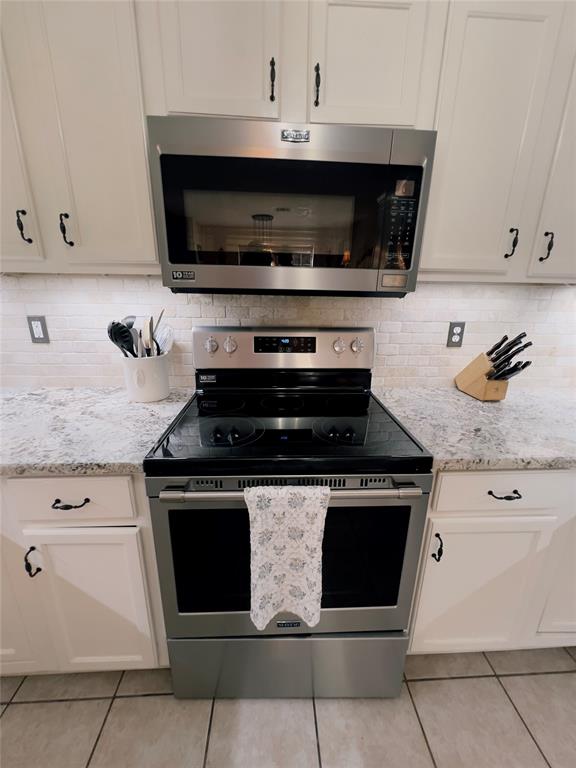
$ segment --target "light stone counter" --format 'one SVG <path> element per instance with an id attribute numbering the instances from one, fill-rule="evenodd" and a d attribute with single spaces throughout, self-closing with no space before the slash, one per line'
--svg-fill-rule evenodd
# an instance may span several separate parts
<path id="1" fill-rule="evenodd" d="M 124 474 L 141 472 L 143 458 L 186 402 L 193 392 L 176 391 L 165 401 L 147 404 L 129 403 L 123 388 L 69 388 L 7 393 L 2 397 L 0 471 L 5 476 L 78 475 Z M 511 387 L 507 399 L 498 403 L 481 403 L 453 389 L 391 389 L 375 391 L 391 411 L 434 456 L 436 470 L 513 469 L 567 469 L 576 467 L 576 432 L 575 401 L 564 395 L 539 394 Z"/>

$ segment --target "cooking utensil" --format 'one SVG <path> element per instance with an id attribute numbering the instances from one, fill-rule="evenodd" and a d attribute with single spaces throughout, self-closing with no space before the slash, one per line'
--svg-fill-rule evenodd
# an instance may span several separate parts
<path id="1" fill-rule="evenodd" d="M 162 354 L 167 354 L 171 349 L 173 342 L 174 333 L 171 326 L 164 324 L 157 329 L 155 336 Z"/>
<path id="2" fill-rule="evenodd" d="M 502 371 L 514 357 L 522 352 L 526 349 L 532 346 L 532 342 L 528 342 L 521 346 L 514 349 L 507 354 L 497 359 L 493 360 L 493 368 L 489 373 L 498 373 Z"/>
<path id="3" fill-rule="evenodd" d="M 156 346 L 154 336 L 154 320 L 152 315 L 149 320 L 149 329 L 150 351 L 150 356 L 156 356 Z"/>
<path id="4" fill-rule="evenodd" d="M 526 333 L 523 332 L 510 341 L 498 351 L 495 355 L 492 356 L 492 362 L 495 363 L 500 359 L 510 352 L 510 351 L 521 343 L 522 339 L 526 337 Z"/>
<path id="5" fill-rule="evenodd" d="M 157 333 L 156 332 L 159 326 L 165 311 L 163 308 L 156 322 L 153 327 L 153 333 Z"/>
<path id="6" fill-rule="evenodd" d="M 108 327 L 108 334 L 113 343 L 121 349 L 126 357 L 126 352 L 128 352 L 131 356 L 136 357 L 136 353 L 134 350 L 132 335 L 130 329 L 125 325 L 116 321 L 112 321 Z"/>
<path id="7" fill-rule="evenodd" d="M 129 328 L 131 329 L 133 326 L 136 319 L 136 317 L 134 316 L 126 316 L 126 317 L 122 319 L 121 323 L 125 325 Z"/>
<path id="8" fill-rule="evenodd" d="M 486 354 L 488 357 L 492 357 L 508 339 L 508 335 L 504 335 L 501 340 L 488 350 Z"/>

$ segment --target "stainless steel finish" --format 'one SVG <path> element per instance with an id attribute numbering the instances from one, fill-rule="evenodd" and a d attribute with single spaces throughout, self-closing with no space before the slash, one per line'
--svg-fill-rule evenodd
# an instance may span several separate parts
<path id="1" fill-rule="evenodd" d="M 190 639 L 168 639 L 168 648 L 172 669 L 178 672 L 173 675 L 174 694 L 180 698 L 274 698 L 323 697 L 334 698 L 357 697 L 394 697 L 399 695 L 402 683 L 402 673 L 409 640 L 407 634 L 400 632 L 367 633 L 360 636 L 342 634 L 317 637 L 275 637 L 264 640 L 248 638 Z"/>
<path id="2" fill-rule="evenodd" d="M 355 491 L 338 490 L 332 492 L 331 504 L 335 505 L 340 500 L 363 500 L 371 499 L 376 500 L 416 498 L 422 496 L 422 489 L 418 487 L 412 488 L 400 488 L 377 490 L 370 489 Z M 184 491 L 168 490 L 160 492 L 158 497 L 161 502 L 173 504 L 178 503 L 185 503 L 191 501 L 244 501 L 244 492 L 190 491 Z"/>
<path id="3" fill-rule="evenodd" d="M 283 474 L 263 475 L 221 476 L 223 475 L 196 477 L 172 477 L 168 479 L 159 477 L 146 477 L 147 496 L 157 498 L 162 490 L 183 491 L 241 491 L 245 488 L 266 485 L 283 486 L 287 485 L 298 486 L 327 486 L 336 491 L 343 488 L 348 490 L 379 489 L 397 488 L 399 486 L 421 488 L 423 493 L 430 494 L 432 483 L 432 474 L 417 475 L 417 486 L 413 486 L 415 475 L 381 475 L 368 473 L 364 475 L 336 475 L 332 474 L 312 475 L 287 475 Z"/>
<path id="4" fill-rule="evenodd" d="M 277 626 L 277 621 L 294 621 L 292 614 L 279 614 L 263 632 L 256 630 L 247 611 L 216 613 L 180 613 L 178 609 L 169 525 L 170 501 L 179 514 L 195 514 L 201 509 L 208 513 L 211 507 L 246 514 L 243 493 L 211 492 L 187 492 L 180 490 L 190 479 L 185 480 L 175 489 L 176 478 L 165 478 L 157 496 L 152 495 L 152 479 L 158 483 L 162 478 L 148 478 L 147 482 L 159 575 L 162 592 L 165 623 L 168 638 L 214 638 L 255 636 L 263 638 L 284 632 L 290 635 L 311 635 L 344 632 L 378 632 L 407 630 L 418 559 L 425 521 L 431 475 L 405 475 L 389 477 L 391 496 L 380 490 L 359 489 L 342 495 L 342 490 L 331 493 L 330 506 L 383 507 L 383 515 L 387 508 L 410 506 L 411 510 L 397 604 L 392 606 L 329 609 L 322 609 L 319 623 L 313 629 L 305 625 L 283 629 Z M 400 495 L 398 491 L 407 491 L 408 496 Z M 175 491 L 175 497 L 163 495 Z M 386 544 L 383 540 L 382 545 L 384 555 Z M 401 483 L 409 488 L 397 488 Z"/>
<path id="5" fill-rule="evenodd" d="M 275 122 L 171 115 L 147 118 L 148 132 L 148 152 L 158 248 L 164 285 L 176 289 L 237 291 L 320 292 L 337 294 L 343 292 L 397 294 L 415 289 L 436 138 L 435 131 L 340 125 L 303 125 Z M 421 165 L 424 171 L 414 244 L 411 269 L 407 272 L 391 270 L 311 268 L 305 267 L 263 267 L 203 265 L 173 265 L 169 263 L 160 162 L 160 155 L 165 153 L 180 155 L 213 155 L 218 156 L 315 160 L 340 162 Z M 307 131 L 309 140 L 295 143 L 285 140 L 290 136 L 304 136 Z M 382 279 L 389 275 L 398 275 L 398 283 L 391 285 Z M 176 279 L 172 273 L 192 273 L 189 279 Z"/>
<path id="6" fill-rule="evenodd" d="M 310 142 L 310 130 L 284 129 L 281 132 L 281 140 L 287 142 L 295 143 Z"/>
<path id="7" fill-rule="evenodd" d="M 372 369 L 374 360 L 374 328 L 312 328 L 302 327 L 294 328 L 287 332 L 286 328 L 252 327 L 241 328 L 220 326 L 208 327 L 199 326 L 193 329 L 193 362 L 196 369 L 217 368 L 287 368 L 300 369 L 304 368 L 324 369 L 345 367 L 352 369 Z M 316 353 L 254 353 L 254 336 L 278 336 L 280 335 L 303 337 L 310 336 L 316 337 Z M 232 356 L 226 349 L 226 344 L 232 338 L 238 345 Z M 206 346 L 209 339 L 213 339 L 220 348 L 211 353 L 207 351 Z M 352 349 L 352 343 L 359 339 L 363 342 L 364 348 L 356 353 Z M 339 346 L 342 341 L 341 354 L 336 349 L 336 341 Z"/>

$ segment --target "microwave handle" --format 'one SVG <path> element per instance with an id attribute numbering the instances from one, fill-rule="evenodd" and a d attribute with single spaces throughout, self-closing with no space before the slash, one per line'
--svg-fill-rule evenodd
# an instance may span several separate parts
<path id="1" fill-rule="evenodd" d="M 331 499 L 366 499 L 377 500 L 413 498 L 422 496 L 422 489 L 415 486 L 409 487 L 387 489 L 349 490 L 339 490 L 332 493 Z M 172 490 L 159 491 L 159 501 L 166 503 L 184 503 L 194 501 L 244 501 L 244 492 L 212 492 Z"/>

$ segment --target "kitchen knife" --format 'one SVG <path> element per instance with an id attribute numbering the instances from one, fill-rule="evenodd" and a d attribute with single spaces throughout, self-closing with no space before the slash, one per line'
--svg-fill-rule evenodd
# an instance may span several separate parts
<path id="1" fill-rule="evenodd" d="M 514 376 L 520 373 L 531 364 L 532 361 L 527 361 L 522 363 L 520 368 L 509 373 L 505 376 L 499 376 L 497 380 L 508 380 Z"/>
<path id="2" fill-rule="evenodd" d="M 526 333 L 523 332 L 510 341 L 504 346 L 498 350 L 496 354 L 492 356 L 492 362 L 496 363 L 498 359 L 500 359 L 505 355 L 509 353 L 513 348 L 519 345 L 522 339 L 526 337 Z"/>
<path id="3" fill-rule="evenodd" d="M 498 342 L 486 352 L 486 356 L 490 357 L 501 348 L 502 345 L 508 340 L 508 336 L 504 335 L 500 341 Z"/>
<path id="4" fill-rule="evenodd" d="M 494 380 L 499 380 L 506 379 L 508 375 L 514 372 L 521 370 L 523 363 L 519 361 L 510 366 L 501 369 L 487 378 Z"/>
<path id="5" fill-rule="evenodd" d="M 532 342 L 528 342 L 521 346 L 514 349 L 507 354 L 502 357 L 495 358 L 492 362 L 493 362 L 493 368 L 489 373 L 496 373 L 501 372 L 516 355 L 522 352 L 529 347 L 532 346 Z"/>

